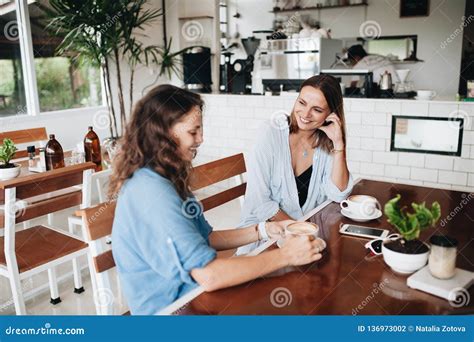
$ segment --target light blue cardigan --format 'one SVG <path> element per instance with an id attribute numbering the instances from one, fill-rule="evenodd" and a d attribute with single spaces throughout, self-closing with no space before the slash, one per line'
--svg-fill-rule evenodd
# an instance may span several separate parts
<path id="1" fill-rule="evenodd" d="M 257 139 L 256 145 L 248 159 L 247 188 L 239 226 L 243 227 L 267 220 L 275 215 L 280 208 L 292 218 L 298 219 L 328 199 L 337 202 L 344 200 L 351 193 L 353 186 L 353 177 L 349 173 L 349 180 L 346 190 L 340 191 L 331 180 L 331 173 L 333 161 L 333 156 L 316 147 L 313 157 L 313 170 L 310 181 L 307 200 L 301 209 L 300 207 L 294 172 L 292 168 L 289 140 L 289 127 L 282 128 L 269 122 L 260 130 L 261 134 Z M 239 248 L 238 254 L 246 253 L 257 247 L 259 243 L 253 243 Z"/>

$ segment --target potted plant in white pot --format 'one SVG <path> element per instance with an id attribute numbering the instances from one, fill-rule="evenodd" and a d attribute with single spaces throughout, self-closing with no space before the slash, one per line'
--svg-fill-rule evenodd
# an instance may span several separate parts
<path id="1" fill-rule="evenodd" d="M 384 209 L 384 213 L 388 218 L 388 222 L 396 228 L 402 236 L 400 239 L 393 241 L 387 241 L 382 244 L 382 253 L 385 261 L 395 272 L 407 274 L 412 273 L 423 267 L 427 262 L 430 250 L 428 245 L 418 239 L 421 232 L 429 227 L 434 227 L 441 215 L 441 210 L 438 202 L 433 202 L 430 210 L 425 206 L 425 202 L 420 204 L 412 203 L 411 205 L 414 211 L 411 213 L 407 212 L 405 207 L 400 207 L 400 203 L 401 196 L 398 195 L 386 203 Z"/>
<path id="2" fill-rule="evenodd" d="M 20 174 L 21 168 L 21 164 L 11 163 L 10 162 L 14 155 L 17 150 L 16 146 L 11 139 L 5 138 L 2 145 L 0 145 L 0 180 L 7 180 L 15 178 Z"/>

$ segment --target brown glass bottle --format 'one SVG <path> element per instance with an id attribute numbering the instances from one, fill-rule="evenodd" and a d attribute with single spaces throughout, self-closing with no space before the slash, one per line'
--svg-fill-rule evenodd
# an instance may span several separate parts
<path id="1" fill-rule="evenodd" d="M 55 139 L 55 135 L 50 133 L 49 137 L 50 139 L 46 145 L 45 148 L 46 170 L 51 170 L 61 168 L 65 166 L 64 160 L 64 156 L 62 147 L 59 142 Z"/>
<path id="2" fill-rule="evenodd" d="M 97 135 L 93 130 L 93 126 L 89 126 L 88 129 L 89 130 L 84 139 L 84 143 L 85 159 L 87 161 L 91 161 L 96 164 L 95 171 L 101 171 L 102 169 L 101 152 L 100 141 Z"/>

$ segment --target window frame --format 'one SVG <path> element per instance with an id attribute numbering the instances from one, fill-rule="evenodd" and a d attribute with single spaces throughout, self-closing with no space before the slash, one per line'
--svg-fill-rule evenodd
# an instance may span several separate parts
<path id="1" fill-rule="evenodd" d="M 16 0 L 10 5 L 14 6 L 15 14 L 17 22 L 21 61 L 22 65 L 23 83 L 26 99 L 26 115 L 21 115 L 22 118 L 30 118 L 35 117 L 37 118 L 50 113 L 49 111 L 41 112 L 39 100 L 39 95 L 37 85 L 37 80 L 35 66 L 34 54 L 29 11 L 28 5 L 34 3 L 36 0 Z M 101 91 L 100 99 L 102 104 L 95 106 L 89 106 L 74 108 L 68 108 L 52 111 L 54 113 L 65 111 L 104 108 L 104 85 L 101 77 L 100 87 Z M 14 117 L 19 120 L 19 111 L 0 118 L 0 122 L 6 120 L 10 120 Z M 101 67 L 99 73 L 103 72 Z"/>

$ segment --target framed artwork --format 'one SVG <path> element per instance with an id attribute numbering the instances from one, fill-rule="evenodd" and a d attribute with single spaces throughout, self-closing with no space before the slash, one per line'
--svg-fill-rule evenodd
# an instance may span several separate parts
<path id="1" fill-rule="evenodd" d="M 400 17 L 409 17 L 424 16 L 428 16 L 429 14 L 429 0 L 400 0 Z"/>
<path id="2" fill-rule="evenodd" d="M 463 118 L 408 116 L 400 116 L 394 115 L 392 118 L 391 143 L 390 151 L 395 151 L 425 153 L 456 156 L 461 156 L 462 146 L 463 126 L 464 122 Z"/>

